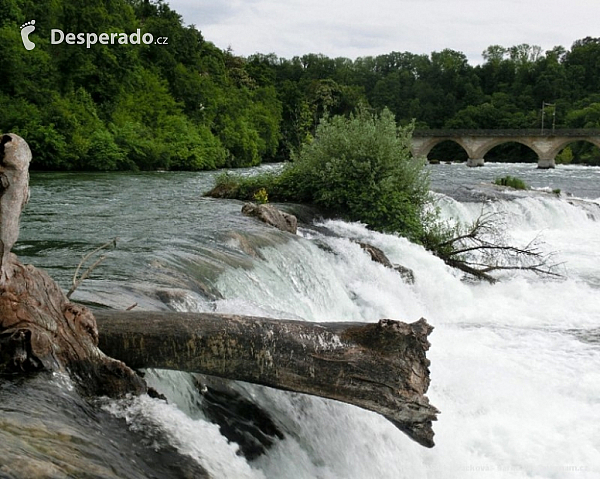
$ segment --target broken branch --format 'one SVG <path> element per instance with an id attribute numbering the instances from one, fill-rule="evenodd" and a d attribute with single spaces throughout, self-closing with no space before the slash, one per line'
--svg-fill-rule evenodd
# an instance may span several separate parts
<path id="1" fill-rule="evenodd" d="M 72 280 L 72 286 L 66 295 L 67 298 L 69 298 L 89 275 L 98 266 L 106 259 L 105 255 L 102 256 L 91 265 L 82 275 L 78 277 L 79 272 L 85 262 L 95 254 L 106 248 L 111 246 L 116 247 L 118 237 L 114 239 L 106 243 L 87 254 L 83 256 L 80 262 L 77 267 Z"/>

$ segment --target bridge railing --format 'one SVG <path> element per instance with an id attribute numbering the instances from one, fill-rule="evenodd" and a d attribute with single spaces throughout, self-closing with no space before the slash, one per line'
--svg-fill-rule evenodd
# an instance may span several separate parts
<path id="1" fill-rule="evenodd" d="M 521 137 L 525 136 L 532 137 L 581 137 L 600 136 L 600 129 L 551 129 L 544 129 L 543 133 L 540 129 L 415 129 L 412 136 L 418 138 L 435 137 Z"/>

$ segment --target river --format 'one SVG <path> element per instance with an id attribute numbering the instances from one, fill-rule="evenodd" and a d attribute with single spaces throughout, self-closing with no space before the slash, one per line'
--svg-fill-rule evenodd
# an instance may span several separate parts
<path id="1" fill-rule="evenodd" d="M 425 250 L 397 236 L 375 233 L 358 224 L 335 220 L 320 221 L 319 228 L 303 227 L 294 238 L 241 215 L 241 202 L 201 197 L 212 186 L 215 173 L 31 174 L 31 201 L 24 212 L 20 240 L 13 251 L 25 262 L 46 269 L 66 291 L 82 254 L 117 236 L 118 245 L 72 297 L 89 305 L 148 310 L 212 311 L 320 321 L 375 321 L 385 317 L 412 322 L 424 317 L 436 328 L 430 337 L 431 385 L 427 397 L 442 412 L 434 425 L 436 446 L 429 450 L 418 445 L 377 414 L 329 400 L 233 382 L 228 387 L 266 412 L 278 430 L 264 453 L 248 460 L 208 418 L 197 383 L 189 373 L 146 371 L 146 380 L 169 398 L 169 404 L 145 396 L 121 401 L 102 400 L 91 406 L 77 397 L 67 377 L 48 377 L 0 382 L 0 444 L 13 446 L 0 456 L 0 477 L 35 477 L 7 473 L 22 461 L 23 468 L 53 464 L 54 477 L 194 477 L 194 464 L 200 463 L 214 478 L 380 479 L 457 478 L 594 478 L 600 476 L 600 175 L 600 168 L 569 166 L 543 171 L 532 165 L 492 164 L 477 169 L 459 165 L 432 165 L 432 183 L 444 216 L 472 222 L 484 209 L 500 213 L 504 234 L 520 245 L 540 236 L 544 252 L 553 252 L 565 277 L 557 280 L 514 271 L 495 285 L 467 281 Z M 482 203 L 471 192 L 507 173 L 519 177 L 546 194 L 508 197 Z M 366 241 L 384 250 L 391 260 L 415 271 L 415 285 L 404 284 L 397 273 L 375 263 L 352 240 Z M 180 454 L 190 460 L 179 469 L 169 466 Z"/>

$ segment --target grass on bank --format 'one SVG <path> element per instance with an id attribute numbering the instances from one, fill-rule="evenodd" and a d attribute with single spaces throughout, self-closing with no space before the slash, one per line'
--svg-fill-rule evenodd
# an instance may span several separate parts
<path id="1" fill-rule="evenodd" d="M 494 184 L 501 186 L 507 186 L 519 190 L 525 190 L 529 189 L 529 184 L 528 186 L 526 182 L 519 178 L 508 175 L 507 176 L 500 178 L 495 179 Z"/>

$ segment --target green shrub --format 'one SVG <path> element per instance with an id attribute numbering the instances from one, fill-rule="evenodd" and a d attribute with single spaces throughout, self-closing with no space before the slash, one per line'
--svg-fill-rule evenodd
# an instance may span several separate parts
<path id="1" fill-rule="evenodd" d="M 567 146 L 556 156 L 555 161 L 556 159 L 556 164 L 570 164 L 573 162 L 574 156 L 573 152 L 570 146 Z"/>
<path id="2" fill-rule="evenodd" d="M 267 192 L 265 188 L 259 188 L 261 189 L 257 190 L 253 196 L 254 201 L 259 204 L 264 204 L 268 203 L 268 196 Z"/>
<path id="3" fill-rule="evenodd" d="M 494 184 L 501 186 L 507 186 L 516 189 L 521 190 L 525 190 L 530 188 L 524 181 L 519 178 L 508 175 L 504 177 L 495 179 Z"/>
<path id="4" fill-rule="evenodd" d="M 113 136 L 106 130 L 102 129 L 91 134 L 89 147 L 83 161 L 85 169 L 100 170 L 106 171 L 109 170 L 117 170 L 126 160 L 124 153 L 120 149 L 115 142 Z"/>
<path id="5" fill-rule="evenodd" d="M 323 119 L 318 127 L 313 141 L 305 143 L 292 163 L 286 165 L 279 175 L 269 174 L 245 178 L 219 177 L 216 189 L 227 190 L 227 197 L 251 199 L 254 192 L 261 188 L 267 189 L 271 200 L 303 202 L 321 206 L 350 220 L 363 222 L 373 229 L 384 232 L 396 232 L 414 240 L 420 240 L 423 234 L 424 208 L 429 199 L 429 181 L 424 161 L 413 159 L 410 154 L 410 139 L 413 127 L 398 128 L 392 113 L 386 109 L 379 115 L 361 109 L 349 117 L 337 116 Z"/>

